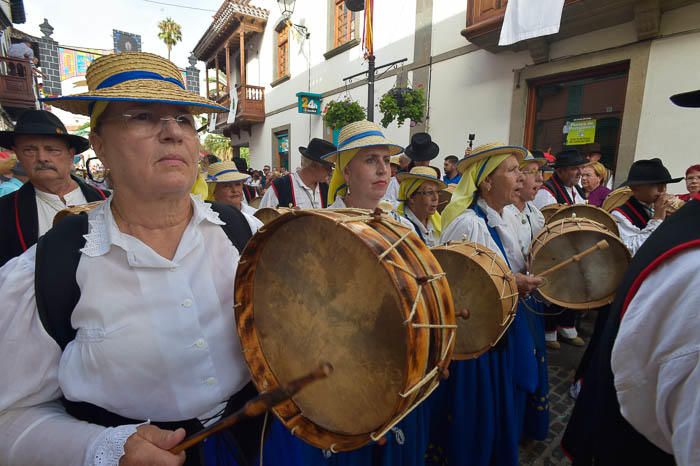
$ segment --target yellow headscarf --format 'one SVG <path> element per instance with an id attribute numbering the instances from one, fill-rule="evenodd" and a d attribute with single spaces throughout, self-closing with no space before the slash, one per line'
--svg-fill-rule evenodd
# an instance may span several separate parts
<path id="1" fill-rule="evenodd" d="M 103 114 L 106 109 L 108 105 L 108 101 L 95 101 L 94 105 L 90 114 L 90 127 L 93 131 L 95 128 L 99 117 Z"/>
<path id="2" fill-rule="evenodd" d="M 332 174 L 329 186 L 328 195 L 328 205 L 333 204 L 337 196 L 344 197 L 347 192 L 347 187 L 343 173 L 344 169 L 356 154 L 358 153 L 359 149 L 355 149 L 339 153 L 335 162 L 335 167 Z"/>
<path id="3" fill-rule="evenodd" d="M 400 183 L 399 191 L 399 195 L 398 195 L 400 203 L 396 210 L 399 215 L 404 216 L 408 200 L 418 189 L 421 186 L 426 182 L 431 182 L 429 180 L 414 178 L 407 178 Z M 441 215 L 436 210 L 429 218 L 431 221 L 436 232 L 440 234 L 442 230 Z"/>
<path id="4" fill-rule="evenodd" d="M 450 223 L 472 205 L 479 185 L 490 174 L 504 161 L 513 155 L 510 154 L 503 154 L 486 158 L 470 165 L 464 171 L 450 202 L 445 208 L 442 213 L 442 224 L 445 229 Z"/>

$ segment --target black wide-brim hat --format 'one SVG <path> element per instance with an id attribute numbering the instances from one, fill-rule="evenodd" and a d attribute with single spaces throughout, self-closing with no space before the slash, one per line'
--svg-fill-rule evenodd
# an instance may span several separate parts
<path id="1" fill-rule="evenodd" d="M 12 148 L 15 144 L 15 138 L 17 135 L 38 136 L 48 136 L 57 137 L 64 140 L 69 146 L 74 149 L 77 155 L 87 150 L 90 146 L 89 141 L 85 138 L 75 135 L 69 134 L 65 127 L 58 117 L 52 113 L 42 110 L 26 110 L 19 118 L 15 127 L 14 131 L 0 131 L 0 146 L 7 148 Z"/>
<path id="2" fill-rule="evenodd" d="M 323 139 L 315 138 L 309 142 L 308 147 L 299 146 L 299 153 L 306 158 L 325 165 L 333 165 L 328 161 L 321 158 L 326 155 L 337 151 L 337 147 L 330 142 Z"/>
<path id="3" fill-rule="evenodd" d="M 553 165 L 554 168 L 559 168 L 576 167 L 586 165 L 589 161 L 582 156 L 576 149 L 568 149 L 560 152 L 555 155 L 555 161 Z"/>
<path id="4" fill-rule="evenodd" d="M 411 139 L 411 143 L 405 148 L 404 152 L 412 161 L 427 161 L 435 159 L 439 153 L 439 147 L 436 143 L 432 141 L 431 136 L 427 133 L 415 133 Z"/>
<path id="5" fill-rule="evenodd" d="M 647 160 L 639 160 L 633 163 L 629 172 L 628 178 L 623 184 L 623 186 L 655 185 L 658 184 L 670 184 L 682 181 L 684 177 L 672 178 L 668 170 L 658 158 Z"/>
<path id="6" fill-rule="evenodd" d="M 694 108 L 700 107 L 700 90 L 696 90 L 688 92 L 681 93 L 671 96 L 671 101 L 675 104 L 681 107 Z"/>

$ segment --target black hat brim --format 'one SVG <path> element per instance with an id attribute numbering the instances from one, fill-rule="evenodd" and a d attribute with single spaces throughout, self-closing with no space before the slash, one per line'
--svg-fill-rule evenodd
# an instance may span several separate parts
<path id="1" fill-rule="evenodd" d="M 307 147 L 300 146 L 298 149 L 299 149 L 300 154 L 304 157 L 308 159 L 319 163 L 326 166 L 331 166 L 334 164 L 330 162 L 319 157 L 314 156 L 310 153 L 309 152 Z M 328 154 L 323 154 L 326 155 Z"/>
<path id="2" fill-rule="evenodd" d="M 579 159 L 579 160 L 560 163 L 555 162 L 553 165 L 553 168 L 562 168 L 577 167 L 581 167 L 588 164 L 589 162 L 588 160 L 584 159 Z"/>
<path id="3" fill-rule="evenodd" d="M 425 150 L 418 152 L 414 151 L 412 145 L 407 146 L 404 151 L 405 155 L 409 157 L 412 161 L 428 161 L 432 160 L 438 156 L 439 152 L 439 146 L 435 142 L 431 142 L 429 147 Z"/>
<path id="4" fill-rule="evenodd" d="M 681 107 L 692 108 L 696 108 L 700 107 L 700 90 L 695 90 L 697 91 L 693 91 L 677 94 L 670 97 L 671 101 L 676 105 Z"/>
<path id="5" fill-rule="evenodd" d="M 13 131 L 0 131 L 0 146 L 11 150 L 15 144 L 15 136 L 19 135 L 34 136 L 32 135 L 41 136 L 47 136 L 56 137 L 65 140 L 70 147 L 74 149 L 76 154 L 79 154 L 84 152 L 90 148 L 90 144 L 89 140 L 80 136 L 68 134 L 64 134 L 60 135 L 56 134 L 50 134 L 30 133 L 32 134 L 16 133 Z"/>
<path id="6" fill-rule="evenodd" d="M 678 178 L 671 178 L 651 180 L 627 180 L 619 186 L 636 186 L 647 185 L 668 184 L 672 184 L 677 183 L 685 179 L 683 176 Z"/>

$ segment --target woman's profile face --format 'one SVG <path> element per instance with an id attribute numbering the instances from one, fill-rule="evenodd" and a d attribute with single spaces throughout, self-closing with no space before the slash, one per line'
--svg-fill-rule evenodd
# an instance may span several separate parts
<path id="1" fill-rule="evenodd" d="M 485 183 L 490 186 L 489 197 L 496 205 L 491 207 L 497 207 L 501 208 L 515 202 L 519 199 L 519 192 L 523 184 L 523 178 L 519 168 L 519 164 L 518 159 L 514 156 L 510 156 L 501 163 L 496 170 L 489 175 Z"/>

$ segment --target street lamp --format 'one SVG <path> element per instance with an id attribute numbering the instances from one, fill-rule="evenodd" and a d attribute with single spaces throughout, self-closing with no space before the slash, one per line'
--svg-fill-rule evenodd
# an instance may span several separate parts
<path id="1" fill-rule="evenodd" d="M 277 0 L 282 16 L 288 19 L 291 17 L 294 11 L 296 0 Z"/>

